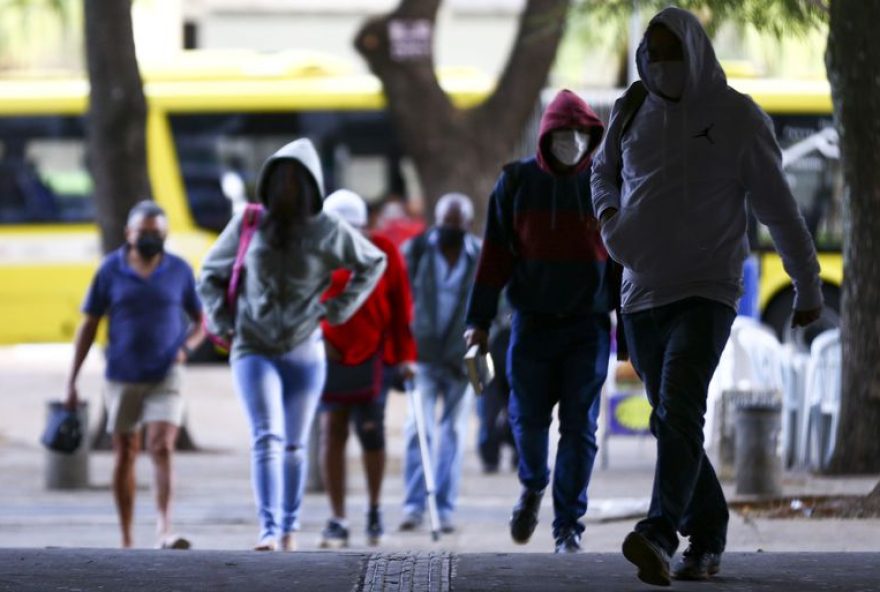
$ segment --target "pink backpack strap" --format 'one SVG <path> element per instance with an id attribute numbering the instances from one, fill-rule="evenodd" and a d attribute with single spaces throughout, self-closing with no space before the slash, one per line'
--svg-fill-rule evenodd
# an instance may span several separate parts
<path id="1" fill-rule="evenodd" d="M 245 263 L 245 258 L 250 244 L 258 228 L 263 208 L 260 204 L 248 203 L 243 214 L 238 247 L 227 289 L 226 300 L 230 311 L 234 317 L 241 278 Z"/>

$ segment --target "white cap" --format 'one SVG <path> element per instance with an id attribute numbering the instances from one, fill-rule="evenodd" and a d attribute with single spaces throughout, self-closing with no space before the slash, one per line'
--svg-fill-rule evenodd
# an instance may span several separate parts
<path id="1" fill-rule="evenodd" d="M 368 223 L 368 212 L 366 203 L 359 195 L 352 191 L 345 189 L 339 189 L 328 196 L 323 203 L 323 211 L 336 214 L 351 225 L 357 228 L 365 228 Z"/>

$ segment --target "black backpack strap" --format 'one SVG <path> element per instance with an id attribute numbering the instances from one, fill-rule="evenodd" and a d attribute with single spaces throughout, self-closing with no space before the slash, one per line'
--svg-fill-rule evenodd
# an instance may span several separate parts
<path id="1" fill-rule="evenodd" d="M 617 184 L 619 190 L 622 186 L 622 168 L 623 164 L 622 145 L 623 138 L 631 125 L 637 113 L 647 97 L 648 92 L 643 82 L 639 80 L 632 83 L 623 96 L 619 116 L 623 119 L 617 140 L 619 156 L 617 174 Z M 616 312 L 617 320 L 616 336 L 617 346 L 617 359 L 623 361 L 629 359 L 628 348 L 623 328 L 620 294 L 621 290 L 623 269 L 621 265 L 609 258 L 606 270 L 606 279 L 612 299 L 611 303 Z"/>
<path id="2" fill-rule="evenodd" d="M 647 97 L 648 93 L 647 89 L 642 81 L 638 80 L 631 84 L 622 97 L 622 101 L 619 116 L 623 119 L 617 140 L 618 144 L 618 151 L 620 155 L 618 166 L 617 183 L 619 189 L 622 184 L 622 167 L 623 163 L 622 154 L 622 144 L 623 138 L 627 132 L 640 108 Z"/>

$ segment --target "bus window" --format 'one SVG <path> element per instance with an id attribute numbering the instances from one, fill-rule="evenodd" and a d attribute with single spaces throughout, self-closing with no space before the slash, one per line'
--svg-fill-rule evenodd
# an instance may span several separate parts
<path id="1" fill-rule="evenodd" d="M 831 118 L 827 116 L 809 115 L 787 116 L 773 115 L 777 138 L 783 153 L 783 163 L 785 175 L 819 251 L 840 252 L 843 238 L 843 183 L 836 132 Z M 760 248 L 772 249 L 772 243 L 768 230 L 764 226 L 758 228 L 758 243 Z"/>
<path id="2" fill-rule="evenodd" d="M 93 187 L 92 179 L 86 167 L 86 153 L 82 118 L 71 116 L 40 116 L 36 117 L 0 117 L 0 224 L 17 224 L 82 223 L 94 220 Z"/>
<path id="3" fill-rule="evenodd" d="M 334 180 L 336 185 L 350 189 L 360 195 L 367 201 L 371 203 L 379 201 L 387 191 L 386 180 L 387 166 L 387 159 L 382 156 L 370 155 L 359 156 L 352 155 L 345 145 L 339 145 L 334 152 L 334 169 L 338 171 Z"/>
<path id="4" fill-rule="evenodd" d="M 262 163 L 281 146 L 297 138 L 306 137 L 313 141 L 322 159 L 326 190 L 331 191 L 343 185 L 369 198 L 387 186 L 387 167 L 381 166 L 397 151 L 394 137 L 383 111 L 352 112 L 309 111 L 305 112 L 255 113 L 171 114 L 170 122 L 190 209 L 198 226 L 217 231 L 222 229 L 236 206 L 255 199 L 255 185 Z"/>

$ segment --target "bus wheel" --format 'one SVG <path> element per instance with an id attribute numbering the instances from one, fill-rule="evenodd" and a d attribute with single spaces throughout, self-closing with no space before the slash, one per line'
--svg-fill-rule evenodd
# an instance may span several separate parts
<path id="1" fill-rule="evenodd" d="M 840 326 L 840 289 L 836 286 L 824 283 L 822 289 L 825 302 L 821 318 L 807 327 L 791 328 L 792 309 L 794 297 L 793 289 L 789 288 L 776 295 L 767 307 L 763 316 L 763 322 L 772 328 L 782 343 L 792 343 L 799 351 L 808 352 L 813 339 L 823 332 Z"/>

